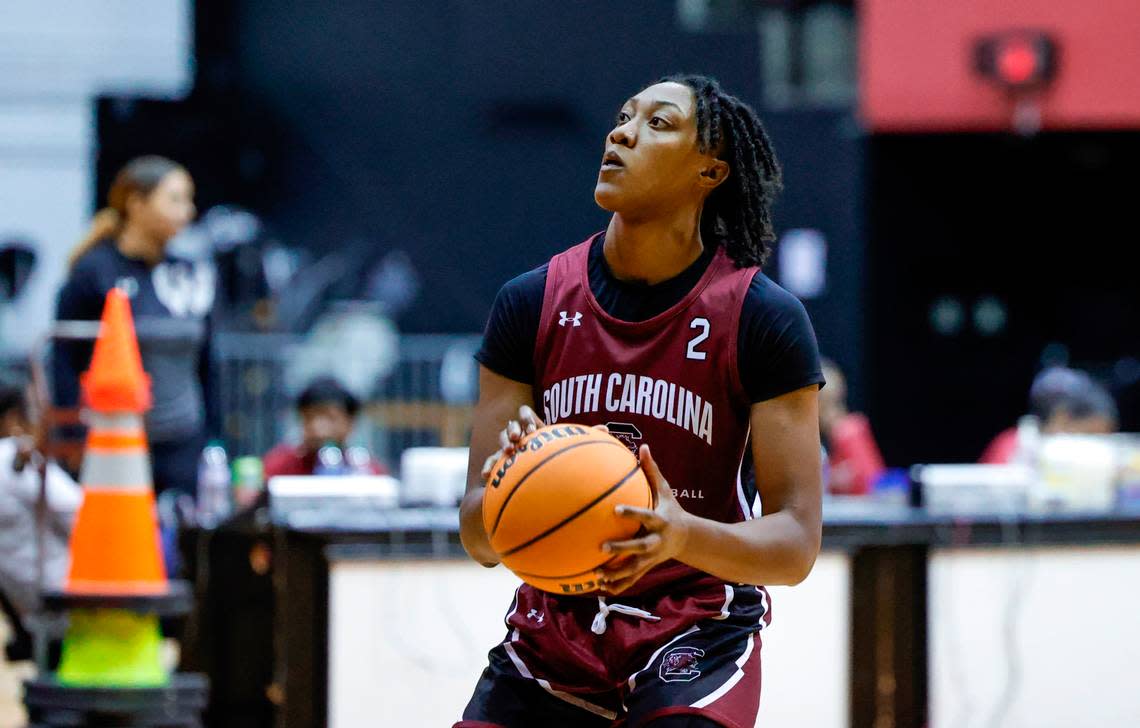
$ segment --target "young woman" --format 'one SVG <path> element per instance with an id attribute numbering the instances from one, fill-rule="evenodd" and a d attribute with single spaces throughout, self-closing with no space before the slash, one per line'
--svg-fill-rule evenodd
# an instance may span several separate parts
<path id="1" fill-rule="evenodd" d="M 179 164 L 161 157 L 150 156 L 133 159 L 115 177 L 108 196 L 108 206 L 96 214 L 88 233 L 71 256 L 71 269 L 57 300 L 57 320 L 99 320 L 107 291 L 114 287 L 124 288 L 130 297 L 144 367 L 152 379 L 153 408 L 145 415 L 156 492 L 174 489 L 191 495 L 195 494 L 197 462 L 204 444 L 207 429 L 208 323 L 215 299 L 215 278 L 211 267 L 173 258 L 166 254 L 167 243 L 195 217 L 194 184 L 188 172 Z M 58 406 L 73 407 L 79 402 L 78 376 L 89 366 L 92 347 L 90 343 L 60 342 L 53 358 L 54 397 Z"/>
<path id="2" fill-rule="evenodd" d="M 498 561 L 481 525 L 482 465 L 546 420 L 604 425 L 635 447 L 657 498 L 654 510 L 618 509 L 645 527 L 639 538 L 608 544 L 616 559 L 597 573 L 599 595 L 557 596 L 522 585 L 509 609 L 507 639 L 495 648 L 458 727 L 709 726 L 752 727 L 760 697 L 760 632 L 771 620 L 766 584 L 797 584 L 809 574 L 821 542 L 821 492 L 817 392 L 822 382 L 816 339 L 802 305 L 759 271 L 774 238 L 769 207 L 781 181 L 771 144 L 755 112 L 706 76 L 676 76 L 655 83 L 624 102 L 606 141 L 594 199 L 613 214 L 606 230 L 506 284 L 495 301 L 480 353 L 480 392 L 472 434 L 469 488 L 461 506 L 461 536 L 471 558 L 489 567 Z M 682 388 L 700 398 L 701 422 L 677 422 L 662 401 Z M 750 435 L 762 515 L 753 515 L 754 492 L 738 477 Z M 564 396 L 573 382 L 586 396 Z"/>

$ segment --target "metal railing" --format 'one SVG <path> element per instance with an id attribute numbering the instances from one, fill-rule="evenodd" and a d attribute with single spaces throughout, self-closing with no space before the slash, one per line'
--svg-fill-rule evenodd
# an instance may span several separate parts
<path id="1" fill-rule="evenodd" d="M 393 360 L 365 392 L 359 392 L 365 403 L 352 441 L 367 446 L 395 472 L 401 453 L 408 447 L 433 445 L 456 446 L 465 444 L 476 391 L 477 367 L 472 357 L 478 345 L 479 335 L 400 335 Z M 293 404 L 299 387 L 292 368 L 303 355 L 303 337 L 287 334 L 218 333 L 213 340 L 216 391 L 227 448 L 233 455 L 262 455 L 280 441 L 297 437 L 299 427 Z"/>

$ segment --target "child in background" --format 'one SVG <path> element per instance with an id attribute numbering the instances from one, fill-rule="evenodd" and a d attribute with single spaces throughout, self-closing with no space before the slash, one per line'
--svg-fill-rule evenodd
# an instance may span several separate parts
<path id="1" fill-rule="evenodd" d="M 40 494 L 39 466 L 43 457 L 35 448 L 35 417 L 29 406 L 24 386 L 5 384 L 0 386 L 0 555 L 0 593 L 14 608 L 20 618 L 25 619 L 36 609 L 41 589 L 37 560 L 41 542 L 43 550 L 43 586 L 63 586 L 69 564 L 68 546 L 72 525 L 83 498 L 82 489 L 53 460 L 46 463 L 46 511 L 43 521 L 42 540 L 37 535 L 36 505 Z"/>
<path id="2" fill-rule="evenodd" d="M 360 407 L 359 400 L 333 377 L 322 377 L 313 381 L 301 392 L 296 401 L 296 409 L 302 425 L 302 440 L 301 444 L 280 443 L 264 456 L 264 476 L 267 480 L 277 475 L 312 475 L 318 468 L 318 454 L 322 447 L 332 443 L 343 453 L 347 453 L 347 442 L 353 430 Z M 386 471 L 370 454 L 364 453 L 364 462 L 351 462 L 346 464 L 352 469 L 383 475 Z"/>

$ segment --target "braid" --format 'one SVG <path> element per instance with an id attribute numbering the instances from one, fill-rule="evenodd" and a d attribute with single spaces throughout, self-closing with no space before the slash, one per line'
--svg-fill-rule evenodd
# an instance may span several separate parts
<path id="1" fill-rule="evenodd" d="M 696 102 L 698 146 L 703 153 L 713 151 L 732 166 L 729 178 L 711 193 L 705 203 L 701 222 L 702 234 L 724 246 L 729 257 L 740 267 L 761 265 L 768 259 L 775 237 L 771 208 L 775 197 L 782 187 L 782 174 L 770 140 L 756 112 L 744 102 L 724 91 L 716 80 L 705 76 L 684 74 L 665 77 L 657 81 L 680 83 L 692 89 Z"/>

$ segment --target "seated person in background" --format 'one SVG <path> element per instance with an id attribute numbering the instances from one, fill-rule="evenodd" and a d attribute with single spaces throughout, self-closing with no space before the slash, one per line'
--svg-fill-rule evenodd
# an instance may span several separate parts
<path id="1" fill-rule="evenodd" d="M 346 443 L 352 432 L 360 406 L 359 400 L 336 380 L 330 377 L 322 377 L 313 381 L 301 392 L 296 401 L 296 408 L 302 424 L 302 442 L 298 445 L 281 443 L 266 454 L 263 460 L 264 473 L 266 480 L 277 475 L 312 475 L 318 464 L 318 451 L 327 444 L 335 444 L 347 456 Z M 385 470 L 368 454 L 365 463 L 351 462 L 346 463 L 348 471 L 384 474 Z"/>
<path id="2" fill-rule="evenodd" d="M 0 385 L 0 592 L 14 607 L 20 617 L 25 618 L 36 609 L 40 590 L 37 569 L 38 549 L 36 507 L 40 492 L 39 466 L 42 456 L 35 448 L 33 416 L 23 386 Z M 44 585 L 59 587 L 64 583 L 69 565 L 69 540 L 71 528 L 83 497 L 82 489 L 54 461 L 46 463 L 46 511 L 43 525 Z"/>
<path id="3" fill-rule="evenodd" d="M 1050 367 L 1037 375 L 1031 386 L 1029 396 L 1029 414 L 1037 419 L 1039 430 L 1042 434 L 1109 434 L 1117 429 L 1118 413 L 1112 395 L 1085 372 L 1064 367 Z M 984 464 L 1006 464 L 1012 462 L 1017 448 L 1017 427 L 1012 427 L 996 435 L 978 461 Z"/>
<path id="4" fill-rule="evenodd" d="M 832 360 L 824 359 L 821 364 L 827 385 L 820 390 L 819 399 L 820 430 L 823 444 L 827 451 L 829 465 L 827 483 L 828 491 L 837 495 L 865 495 L 870 493 L 874 483 L 886 470 L 884 462 L 871 430 L 869 422 L 865 415 L 848 411 L 846 400 L 846 383 L 842 372 Z"/>

